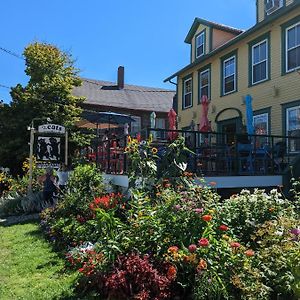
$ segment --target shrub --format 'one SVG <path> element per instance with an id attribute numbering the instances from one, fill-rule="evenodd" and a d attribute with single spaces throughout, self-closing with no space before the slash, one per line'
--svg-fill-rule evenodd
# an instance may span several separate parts
<path id="1" fill-rule="evenodd" d="M 253 194 L 247 190 L 243 190 L 240 194 L 231 196 L 232 197 L 223 203 L 218 205 L 217 211 L 219 211 L 220 217 L 223 223 L 229 225 L 232 229 L 234 234 L 238 236 L 240 240 L 246 243 L 251 240 L 251 236 L 261 224 L 269 220 L 274 220 L 280 216 L 291 216 L 295 215 L 294 206 L 292 202 L 285 198 L 275 189 L 268 194 L 263 190 L 256 189 Z"/>

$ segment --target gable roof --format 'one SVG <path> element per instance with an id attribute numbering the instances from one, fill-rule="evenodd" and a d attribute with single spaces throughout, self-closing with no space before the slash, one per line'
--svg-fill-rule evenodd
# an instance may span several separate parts
<path id="1" fill-rule="evenodd" d="M 204 19 L 199 18 L 195 18 L 193 23 L 185 39 L 185 43 L 191 43 L 191 41 L 193 37 L 199 26 L 200 24 L 205 25 L 217 29 L 228 32 L 238 35 L 242 33 L 243 31 L 243 30 L 235 28 L 221 24 L 214 22 L 209 21 Z"/>
<path id="2" fill-rule="evenodd" d="M 220 52 L 233 45 L 239 42 L 262 28 L 268 24 L 278 19 L 287 13 L 291 12 L 292 11 L 300 6 L 300 0 L 296 0 L 293 3 L 283 8 L 282 8 L 275 13 L 269 16 L 269 17 L 258 23 L 246 31 L 245 31 L 214 50 L 198 58 L 193 62 L 183 68 L 167 78 L 163 81 L 166 82 L 171 80 L 175 77 L 203 62 L 209 58 L 220 53 Z"/>
<path id="3" fill-rule="evenodd" d="M 175 91 L 157 88 L 148 87 L 124 84 L 124 89 L 119 89 L 115 83 L 111 82 L 81 78 L 82 82 L 82 85 L 73 89 L 73 95 L 86 98 L 84 104 L 96 105 L 116 108 L 120 108 L 134 110 L 165 112 L 169 112 L 172 107 Z"/>

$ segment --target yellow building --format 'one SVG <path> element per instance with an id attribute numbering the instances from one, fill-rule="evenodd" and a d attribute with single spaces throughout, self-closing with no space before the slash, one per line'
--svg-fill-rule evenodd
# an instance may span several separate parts
<path id="1" fill-rule="evenodd" d="M 300 136 L 300 0 L 257 0 L 257 22 L 253 27 L 245 31 L 197 18 L 193 22 L 192 26 L 186 37 L 185 42 L 191 45 L 190 64 L 169 77 L 164 81 L 169 81 L 177 76 L 177 91 L 178 129 L 189 129 L 192 123 L 199 124 L 201 115 L 201 99 L 204 94 L 210 99 L 209 113 L 208 117 L 211 122 L 212 131 L 227 133 L 237 133 L 246 123 L 246 111 L 245 98 L 248 94 L 252 97 L 253 115 L 253 126 L 256 134 L 284 135 Z M 300 143 L 289 144 L 289 151 L 297 153 L 300 149 Z"/>

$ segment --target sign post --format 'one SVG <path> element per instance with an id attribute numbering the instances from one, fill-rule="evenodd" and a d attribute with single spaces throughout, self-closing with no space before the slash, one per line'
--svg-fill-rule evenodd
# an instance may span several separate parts
<path id="1" fill-rule="evenodd" d="M 28 193 L 29 195 L 32 191 L 32 186 L 33 168 L 33 154 L 34 138 L 34 134 L 35 128 L 34 130 L 33 124 L 31 124 L 30 129 L 30 147 L 29 164 L 29 178 Z"/>

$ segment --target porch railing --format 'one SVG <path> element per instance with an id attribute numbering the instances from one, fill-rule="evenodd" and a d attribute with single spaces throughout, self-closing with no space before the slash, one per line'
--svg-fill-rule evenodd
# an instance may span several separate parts
<path id="1" fill-rule="evenodd" d="M 214 132 L 208 132 L 156 129 L 150 128 L 142 133 L 142 138 L 148 138 L 151 133 L 153 139 L 153 143 L 158 149 L 158 154 L 163 153 L 163 149 L 177 136 L 183 136 L 185 139 L 185 144 L 193 153 L 186 153 L 188 165 L 188 171 L 193 172 L 200 176 L 224 176 L 247 175 L 271 175 L 282 174 L 288 165 L 292 165 L 293 159 L 300 154 L 300 137 L 269 135 L 226 134 Z M 119 138 L 113 138 L 103 141 L 95 139 L 90 147 L 83 149 L 83 155 L 87 160 L 95 162 L 105 173 L 116 174 L 126 174 L 129 162 L 125 150 L 128 137 L 124 136 Z"/>

